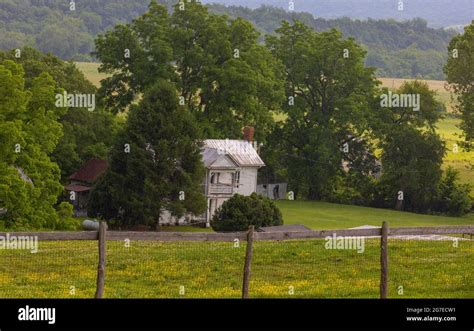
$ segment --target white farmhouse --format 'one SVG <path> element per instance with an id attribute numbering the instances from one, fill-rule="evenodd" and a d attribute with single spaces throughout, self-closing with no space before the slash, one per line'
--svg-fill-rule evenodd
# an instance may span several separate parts
<path id="1" fill-rule="evenodd" d="M 208 208 L 205 217 L 207 227 L 209 223 L 214 213 L 224 202 L 235 194 L 250 195 L 257 191 L 257 177 L 258 169 L 265 165 L 255 149 L 252 143 L 247 140 L 222 140 L 210 139 L 204 141 L 203 151 L 202 152 L 204 164 L 206 168 L 206 175 L 204 185 L 204 193 L 208 202 Z"/>
<path id="2" fill-rule="evenodd" d="M 207 211 L 202 215 L 187 215 L 178 219 L 171 215 L 169 211 L 163 210 L 161 214 L 159 223 L 162 225 L 173 225 L 195 223 L 205 223 L 208 228 L 210 225 L 210 221 L 216 210 L 227 200 L 237 193 L 243 195 L 248 196 L 257 191 L 257 178 L 258 168 L 266 166 L 255 149 L 253 141 L 253 127 L 246 127 L 244 130 L 244 140 L 214 139 L 204 140 L 201 153 L 203 162 L 206 169 L 206 174 L 203 180 L 202 191 L 207 200 Z"/>

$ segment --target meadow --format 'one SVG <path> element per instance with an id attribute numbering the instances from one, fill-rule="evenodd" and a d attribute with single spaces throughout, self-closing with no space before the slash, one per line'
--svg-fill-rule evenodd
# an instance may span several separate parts
<path id="1" fill-rule="evenodd" d="M 245 251 L 245 242 L 234 248 L 234 243 L 188 242 L 131 242 L 128 248 L 123 242 L 109 241 L 107 245 L 107 256 L 105 298 L 239 298 L 241 294 L 242 276 Z M 366 239 L 364 252 L 360 254 L 353 250 L 325 250 L 325 239 L 276 242 L 255 242 L 250 287 L 250 297 L 257 298 L 377 298 L 379 294 L 380 267 L 379 262 L 379 239 Z M 61 242 L 41 242 L 37 254 L 15 250 L 0 250 L 0 298 L 89 298 L 94 297 L 97 265 L 96 241 L 65 241 Z M 389 297 L 402 298 L 474 298 L 474 281 L 472 277 L 472 263 L 474 256 L 474 241 L 460 241 L 456 248 L 451 241 L 409 241 L 389 239 Z"/>

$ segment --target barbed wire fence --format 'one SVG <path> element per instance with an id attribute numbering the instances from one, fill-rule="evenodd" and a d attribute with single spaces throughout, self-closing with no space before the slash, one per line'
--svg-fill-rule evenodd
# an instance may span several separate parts
<path id="1" fill-rule="evenodd" d="M 474 226 L 403 228 L 383 228 L 290 232 L 260 232 L 251 229 L 247 232 L 231 233 L 155 232 L 129 232 L 107 231 L 105 223 L 101 223 L 101 231 L 67 232 L 8 233 L 9 238 L 37 237 L 37 252 L 23 249 L 0 249 L 0 298 L 7 298 L 160 298 L 380 298 L 411 298 L 415 297 L 436 298 L 463 297 L 474 298 L 474 281 L 472 275 L 472 262 L 474 258 Z M 7 233 L 0 233 L 0 238 L 6 237 Z"/>

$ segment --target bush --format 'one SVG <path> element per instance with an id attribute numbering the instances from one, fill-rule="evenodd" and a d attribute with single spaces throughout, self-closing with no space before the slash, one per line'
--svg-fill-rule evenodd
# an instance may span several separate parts
<path id="1" fill-rule="evenodd" d="M 244 196 L 237 194 L 228 200 L 224 202 L 222 206 L 216 211 L 211 221 L 211 225 L 214 230 L 218 232 L 235 231 L 244 231 L 248 229 L 250 225 L 254 225 L 257 228 L 268 226 L 273 226 L 282 225 L 283 221 L 281 212 L 271 200 L 255 193 L 250 196 Z"/>
<path id="2" fill-rule="evenodd" d="M 79 230 L 81 226 L 81 221 L 73 217 L 73 207 L 70 203 L 66 202 L 61 202 L 57 208 L 57 213 L 59 218 L 59 222 L 55 230 L 63 230 L 72 231 Z"/>
<path id="3" fill-rule="evenodd" d="M 466 184 L 458 184 L 459 172 L 450 167 L 446 171 L 444 176 L 440 182 L 439 187 L 439 192 L 437 206 L 437 211 L 452 216 L 461 216 L 468 213 L 471 209 L 472 203 L 471 199 L 469 195 L 470 190 L 470 186 Z"/>

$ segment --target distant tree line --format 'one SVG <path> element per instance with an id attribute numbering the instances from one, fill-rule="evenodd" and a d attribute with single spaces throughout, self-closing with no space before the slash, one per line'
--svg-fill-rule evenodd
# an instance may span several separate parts
<path id="1" fill-rule="evenodd" d="M 254 23 L 258 30 L 265 33 L 274 33 L 283 20 L 289 21 L 298 20 L 318 31 L 324 31 L 333 28 L 340 30 L 345 37 L 353 37 L 368 50 L 366 64 L 378 68 L 377 76 L 434 79 L 444 79 L 443 66 L 447 59 L 445 51 L 450 40 L 455 35 L 453 31 L 429 28 L 423 19 L 415 19 L 404 22 L 397 22 L 393 20 L 373 20 L 363 21 L 344 18 L 329 20 L 313 17 L 310 13 L 289 12 L 279 8 L 265 6 L 255 9 L 234 6 L 228 7 L 216 4 L 212 4 L 207 7 L 213 12 L 243 18 Z M 45 52 L 50 52 L 64 60 L 89 61 L 94 59 L 90 54 L 94 49 L 94 39 L 96 35 L 104 32 L 121 23 L 127 23 L 147 10 L 149 0 L 106 0 L 98 1 L 92 0 L 76 1 L 73 9 L 68 1 L 42 1 L 20 0 L 16 1 L 0 0 L 0 49 L 7 50 L 28 45 Z M 166 5 L 170 11 L 176 0 L 159 0 L 158 2 Z"/>
<path id="2" fill-rule="evenodd" d="M 399 10 L 400 1 L 360 0 L 306 0 L 304 1 L 293 1 L 294 7 L 296 11 L 307 12 L 315 16 L 324 18 L 343 17 L 347 16 L 353 19 L 365 19 L 369 17 L 376 19 L 382 19 L 395 18 L 402 21 L 420 17 L 428 21 L 430 26 L 439 27 L 459 26 L 467 24 L 472 18 L 472 12 L 469 11 L 472 5 L 471 0 L 458 0 L 454 1 L 440 0 L 418 0 L 402 1 L 403 6 L 403 10 Z M 280 8 L 289 8 L 290 0 L 218 0 L 219 4 L 223 4 L 229 6 L 240 6 L 252 8 L 257 8 L 263 5 L 274 6 Z M 204 0 L 205 3 L 212 3 L 218 1 L 210 0 Z"/>

